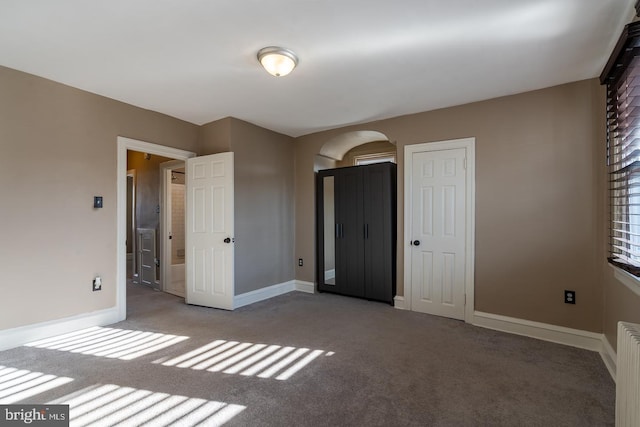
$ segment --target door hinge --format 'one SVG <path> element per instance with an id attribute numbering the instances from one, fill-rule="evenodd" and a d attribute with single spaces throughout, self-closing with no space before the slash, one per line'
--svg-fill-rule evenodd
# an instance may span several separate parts
<path id="1" fill-rule="evenodd" d="M 463 159 L 463 169 L 466 170 L 467 168 L 467 159 L 465 156 Z"/>
<path id="2" fill-rule="evenodd" d="M 468 295 L 464 294 L 464 306 L 466 306 L 467 302 L 467 296 Z"/>

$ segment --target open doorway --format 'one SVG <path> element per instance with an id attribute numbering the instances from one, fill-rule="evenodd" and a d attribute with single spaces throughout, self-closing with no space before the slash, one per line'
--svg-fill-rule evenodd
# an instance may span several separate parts
<path id="1" fill-rule="evenodd" d="M 131 204 L 131 229 L 127 225 L 127 251 L 129 251 L 129 229 L 131 234 L 132 249 L 131 276 L 128 276 L 133 284 L 145 286 L 161 291 L 164 287 L 161 266 L 165 261 L 162 256 L 161 227 L 160 223 L 163 206 L 162 187 L 162 173 L 161 165 L 173 159 L 167 157 L 133 150 L 127 150 L 127 185 L 129 181 L 129 175 L 135 176 L 135 185 L 131 189 L 131 195 L 127 194 Z"/>
<path id="2" fill-rule="evenodd" d="M 123 137 L 117 137 L 117 288 L 116 293 L 118 320 L 124 320 L 127 316 L 126 242 L 127 210 L 127 171 L 130 167 L 128 157 L 133 152 L 142 152 L 144 161 L 149 161 L 155 156 L 161 161 L 181 160 L 186 162 L 185 191 L 191 197 L 186 197 L 185 216 L 185 291 L 186 303 L 214 308 L 233 310 L 236 306 L 234 283 L 234 178 L 234 152 L 227 152 L 196 157 L 196 153 Z M 141 171 L 136 168 L 136 198 L 138 206 L 143 206 L 140 202 L 143 193 L 141 185 Z M 162 211 L 160 202 L 153 209 L 158 216 Z M 161 175 L 158 169 L 156 179 Z M 142 228 L 139 221 L 136 228 Z M 159 221 L 155 231 L 161 226 Z"/>
<path id="3" fill-rule="evenodd" d="M 145 154 L 149 155 L 149 161 L 155 158 L 161 163 L 172 160 L 180 160 L 184 161 L 191 157 L 195 157 L 195 153 L 179 149 L 159 145 L 120 136 L 117 139 L 118 152 L 117 161 L 117 204 L 118 208 L 117 219 L 117 284 L 116 295 L 118 314 L 118 320 L 124 320 L 127 316 L 127 255 L 127 185 L 127 170 L 136 169 L 136 183 L 135 190 L 136 200 L 139 204 L 142 194 L 140 170 L 129 166 L 129 152 L 135 152 L 142 153 L 144 162 Z M 145 203 L 146 209 L 152 208 L 153 215 L 159 218 L 160 206 L 159 201 L 155 206 L 151 203 Z M 159 183 L 159 168 L 156 168 L 156 183 Z M 158 202 L 160 198 L 158 189 L 155 192 Z M 139 255 L 140 249 L 136 247 L 136 251 Z M 137 228 L 141 228 L 141 224 L 137 223 Z M 159 272 L 155 272 L 159 277 Z"/>

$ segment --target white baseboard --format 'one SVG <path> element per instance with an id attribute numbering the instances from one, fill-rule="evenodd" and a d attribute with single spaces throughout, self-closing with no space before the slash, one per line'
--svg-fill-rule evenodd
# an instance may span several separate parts
<path id="1" fill-rule="evenodd" d="M 394 307 L 401 310 L 407 310 L 406 303 L 405 305 L 405 300 L 404 296 L 400 296 L 396 295 L 394 298 Z"/>
<path id="2" fill-rule="evenodd" d="M 292 280 L 290 281 L 273 285 L 263 288 L 234 296 L 234 308 L 238 308 L 268 299 L 294 291 L 298 291 L 308 293 L 314 293 L 315 283 L 296 280 Z"/>
<path id="3" fill-rule="evenodd" d="M 295 280 L 295 290 L 302 292 L 309 293 L 315 293 L 315 285 L 313 282 L 309 282 L 305 281 Z"/>
<path id="4" fill-rule="evenodd" d="M 295 280 L 273 285 L 245 293 L 234 296 L 233 308 L 238 308 L 271 298 L 288 293 L 295 290 Z"/>
<path id="5" fill-rule="evenodd" d="M 616 375 L 617 355 L 608 341 L 608 340 L 604 334 L 602 337 L 602 350 L 600 353 L 604 363 L 608 370 L 614 381 L 616 381 Z"/>
<path id="6" fill-rule="evenodd" d="M 473 325 L 501 331 L 534 338 L 598 352 L 602 354 L 602 342 L 603 334 L 580 330 L 554 325 L 537 322 L 493 314 L 474 311 Z"/>
<path id="7" fill-rule="evenodd" d="M 3 330 L 0 331 L 0 351 L 20 346 L 30 342 L 87 328 L 95 326 L 103 326 L 120 322 L 118 308 L 112 308 L 55 320 Z"/>

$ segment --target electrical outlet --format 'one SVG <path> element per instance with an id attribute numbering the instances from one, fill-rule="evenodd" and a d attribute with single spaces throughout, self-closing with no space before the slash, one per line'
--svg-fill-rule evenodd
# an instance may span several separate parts
<path id="1" fill-rule="evenodd" d="M 565 290 L 564 293 L 564 302 L 567 304 L 575 304 L 576 302 L 576 296 L 575 291 L 569 290 Z"/>
<path id="2" fill-rule="evenodd" d="M 300 258 L 298 260 L 298 266 L 301 266 L 299 267 L 303 266 L 303 260 L 304 259 Z"/>
<path id="3" fill-rule="evenodd" d="M 95 292 L 96 291 L 100 291 L 101 289 L 102 283 L 101 278 L 100 276 L 96 276 L 98 277 L 94 278 L 92 286 L 92 290 Z"/>

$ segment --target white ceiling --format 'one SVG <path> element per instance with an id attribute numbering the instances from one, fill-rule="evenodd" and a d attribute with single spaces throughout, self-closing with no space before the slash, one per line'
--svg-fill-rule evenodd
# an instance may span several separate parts
<path id="1" fill-rule="evenodd" d="M 321 130 L 497 97 L 599 76 L 624 24 L 630 21 L 635 0 L 193 0 L 0 0 L 0 64 L 198 124 L 233 116 L 288 135 L 297 136 Z M 257 50 L 268 45 L 280 45 L 295 51 L 301 60 L 297 69 L 287 77 L 277 78 L 266 74 L 256 59 Z"/>

